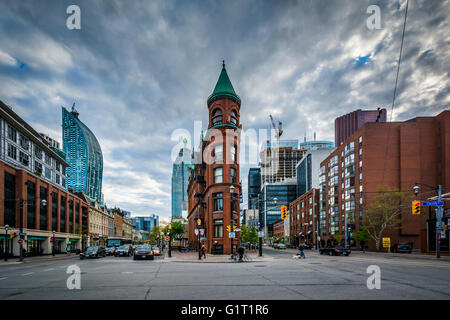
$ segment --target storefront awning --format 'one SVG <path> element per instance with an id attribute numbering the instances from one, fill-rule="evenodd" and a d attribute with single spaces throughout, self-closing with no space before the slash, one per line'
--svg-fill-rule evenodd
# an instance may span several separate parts
<path id="1" fill-rule="evenodd" d="M 47 240 L 47 237 L 32 236 L 28 236 L 27 239 L 28 240 Z"/>
<path id="2" fill-rule="evenodd" d="M 56 238 L 57 241 L 64 241 L 67 239 L 65 238 Z"/>
<path id="3" fill-rule="evenodd" d="M 77 242 L 81 239 L 75 238 L 70 238 L 69 241 L 72 242 Z"/>

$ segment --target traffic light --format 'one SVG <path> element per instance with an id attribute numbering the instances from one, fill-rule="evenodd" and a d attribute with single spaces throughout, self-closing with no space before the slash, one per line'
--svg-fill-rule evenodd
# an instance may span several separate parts
<path id="1" fill-rule="evenodd" d="M 448 225 L 444 225 L 444 227 L 443 231 L 447 231 L 448 229 Z"/>
<path id="2" fill-rule="evenodd" d="M 11 232 L 10 235 L 10 236 L 12 240 L 15 236 L 15 232 Z"/>
<path id="3" fill-rule="evenodd" d="M 412 201 L 412 214 L 415 215 L 420 215 L 421 207 L 421 201 Z"/>
<path id="4" fill-rule="evenodd" d="M 231 232 L 231 227 L 230 226 L 226 226 L 226 228 L 227 232 Z"/>
<path id="5" fill-rule="evenodd" d="M 287 219 L 287 206 L 281 206 L 281 219 L 283 220 Z"/>

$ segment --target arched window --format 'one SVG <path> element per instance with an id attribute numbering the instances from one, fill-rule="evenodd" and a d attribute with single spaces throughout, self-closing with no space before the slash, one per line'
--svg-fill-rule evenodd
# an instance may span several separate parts
<path id="1" fill-rule="evenodd" d="M 215 109 L 212 114 L 212 121 L 213 125 L 220 124 L 222 123 L 223 118 L 222 114 L 222 110 L 218 109 Z"/>
<path id="2" fill-rule="evenodd" d="M 237 114 L 235 110 L 232 110 L 231 113 L 231 115 L 230 119 L 231 123 L 235 124 L 236 126 L 237 122 Z"/>
<path id="3" fill-rule="evenodd" d="M 213 112 L 212 117 L 213 115 L 213 117 L 218 115 L 222 115 L 222 111 L 219 109 L 215 109 Z"/>

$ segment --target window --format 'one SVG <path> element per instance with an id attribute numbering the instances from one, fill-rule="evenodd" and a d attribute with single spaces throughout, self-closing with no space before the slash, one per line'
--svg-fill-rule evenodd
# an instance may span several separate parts
<path id="1" fill-rule="evenodd" d="M 66 174 L 66 167 L 64 166 L 62 166 L 62 175 L 65 176 Z"/>
<path id="2" fill-rule="evenodd" d="M 217 193 L 213 194 L 213 199 L 214 211 L 223 211 L 223 193 Z"/>
<path id="3" fill-rule="evenodd" d="M 222 161 L 223 159 L 223 146 L 221 143 L 220 145 L 216 145 L 214 148 L 214 162 Z"/>
<path id="4" fill-rule="evenodd" d="M 36 158 L 43 160 L 42 159 L 42 155 L 43 151 L 38 147 L 36 145 L 35 149 L 35 153 L 34 151 Z"/>
<path id="5" fill-rule="evenodd" d="M 10 226 L 14 227 L 16 223 L 15 214 L 16 208 L 15 210 L 16 201 L 14 200 L 16 197 L 16 189 L 15 176 L 10 174 L 5 171 L 4 174 L 4 192 L 3 196 L 4 206 L 4 225 L 8 224 Z"/>
<path id="6" fill-rule="evenodd" d="M 58 162 L 56 162 L 56 171 L 60 172 L 61 166 L 62 165 Z"/>
<path id="7" fill-rule="evenodd" d="M 13 141 L 16 142 L 17 140 L 17 132 L 12 126 L 8 125 L 8 138 Z"/>
<path id="8" fill-rule="evenodd" d="M 51 172 L 50 168 L 46 167 L 45 168 L 45 177 L 49 179 L 51 179 Z"/>
<path id="9" fill-rule="evenodd" d="M 214 238 L 223 238 L 223 219 L 215 219 L 214 222 Z"/>
<path id="10" fill-rule="evenodd" d="M 231 123 L 235 124 L 236 126 L 237 122 L 237 114 L 235 110 L 232 110 L 231 113 L 231 115 L 230 119 Z"/>
<path id="11" fill-rule="evenodd" d="M 234 163 L 236 159 L 236 149 L 234 145 L 230 146 L 230 159 L 232 163 Z"/>
<path id="12" fill-rule="evenodd" d="M 29 156 L 21 151 L 19 153 L 19 160 L 24 166 L 28 166 L 29 164 Z"/>
<path id="13" fill-rule="evenodd" d="M 223 168 L 219 167 L 220 168 L 215 168 L 214 171 L 214 183 L 222 183 L 223 181 Z"/>
<path id="14" fill-rule="evenodd" d="M 47 154 L 45 154 L 45 162 L 47 165 L 51 165 L 51 157 Z"/>
<path id="15" fill-rule="evenodd" d="M 30 149 L 29 148 L 29 141 L 26 137 L 21 134 L 20 135 L 19 142 L 21 147 L 25 149 L 26 150 Z"/>
<path id="16" fill-rule="evenodd" d="M 42 201 L 43 199 L 47 200 L 47 190 L 46 188 L 41 186 L 40 189 L 40 197 L 41 201 L 39 201 L 40 205 L 40 230 L 47 230 L 47 217 L 46 206 L 43 205 Z"/>
<path id="17" fill-rule="evenodd" d="M 310 208 L 309 211 L 309 215 L 312 215 L 312 208 Z"/>
<path id="18" fill-rule="evenodd" d="M 37 161 L 35 161 L 35 172 L 40 173 L 38 174 L 42 174 L 42 164 Z"/>
<path id="19" fill-rule="evenodd" d="M 65 187 L 66 185 L 66 179 L 64 178 L 62 178 L 62 186 Z"/>
<path id="20" fill-rule="evenodd" d="M 17 151 L 16 147 L 8 143 L 8 157 L 12 158 L 12 159 L 16 160 L 17 156 Z"/>
<path id="21" fill-rule="evenodd" d="M 213 119 L 213 125 L 220 124 L 222 124 L 222 116 L 218 116 L 214 118 Z"/>
<path id="22" fill-rule="evenodd" d="M 59 184 L 60 184 L 60 175 L 56 174 L 56 183 Z"/>
<path id="23" fill-rule="evenodd" d="M 309 198 L 309 204 L 312 204 L 312 198 Z"/>
<path id="24" fill-rule="evenodd" d="M 213 112 L 212 116 L 214 117 L 218 115 L 222 115 L 222 111 L 219 109 L 215 109 Z"/>
<path id="25" fill-rule="evenodd" d="M 222 115 L 222 111 L 219 109 L 215 109 L 212 114 L 213 120 L 212 118 L 213 125 L 220 124 L 222 123 L 222 119 L 223 119 Z"/>
<path id="26" fill-rule="evenodd" d="M 230 181 L 231 183 L 235 183 L 236 181 L 236 169 L 234 168 L 230 168 Z"/>
<path id="27" fill-rule="evenodd" d="M 27 183 L 27 224 L 26 224 L 28 229 L 36 229 L 36 184 L 29 181 Z"/>
<path id="28" fill-rule="evenodd" d="M 299 204 L 297 204 L 297 206 L 296 210 L 299 211 Z"/>

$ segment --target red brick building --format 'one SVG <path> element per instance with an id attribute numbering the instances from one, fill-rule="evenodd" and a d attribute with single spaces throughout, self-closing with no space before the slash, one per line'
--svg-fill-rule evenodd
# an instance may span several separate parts
<path id="1" fill-rule="evenodd" d="M 333 238 L 333 234 L 338 231 L 343 235 L 345 231 L 344 220 L 347 212 L 347 224 L 353 232 L 360 230 L 363 215 L 368 204 L 372 202 L 378 186 L 384 185 L 413 194 L 413 187 L 417 181 L 434 187 L 441 183 L 444 192 L 450 191 L 450 111 L 445 111 L 434 117 L 419 117 L 403 122 L 367 123 L 355 132 L 340 146 L 321 163 L 319 182 L 321 186 L 320 197 L 320 232 L 323 242 Z M 386 230 L 385 236 L 390 237 L 392 243 L 412 242 L 415 249 L 419 248 L 423 251 L 434 251 L 435 240 L 434 225 L 435 214 L 431 208 L 423 208 L 420 216 L 411 214 L 410 206 L 401 213 L 402 222 L 399 229 Z M 436 191 L 428 190 L 422 186 L 422 191 L 417 200 L 423 200 L 436 195 Z M 449 250 L 448 234 L 441 244 L 442 253 Z M 448 202 L 444 209 L 444 221 L 448 221 L 449 211 Z M 372 240 L 368 248 L 374 249 L 375 245 Z M 353 244 L 358 248 L 358 243 L 352 238 Z"/>
<path id="2" fill-rule="evenodd" d="M 290 242 L 297 247 L 301 243 L 305 242 L 308 243 L 315 244 L 316 240 L 316 236 L 314 236 L 315 231 L 318 231 L 319 226 L 318 222 L 319 214 L 318 210 L 319 206 L 319 189 L 313 188 L 289 204 L 289 217 L 290 221 L 289 225 L 290 231 Z"/>
<path id="3" fill-rule="evenodd" d="M 284 224 L 284 220 L 279 220 L 273 224 L 273 236 L 277 238 L 283 238 L 285 235 Z"/>
<path id="4" fill-rule="evenodd" d="M 0 251 L 3 255 L 7 241 L 9 255 L 19 256 L 20 204 L 23 200 L 22 219 L 22 225 L 24 236 L 23 248 L 27 251 L 27 255 L 50 254 L 54 245 L 49 241 L 55 231 L 56 242 L 54 246 L 56 252 L 65 252 L 68 244 L 74 249 L 81 249 L 83 240 L 82 233 L 87 234 L 89 231 L 88 204 L 82 196 L 71 193 L 65 190 L 65 169 L 68 165 L 62 156 L 52 148 L 46 140 L 14 112 L 11 108 L 0 102 L 0 200 Z M 5 228 L 8 224 L 8 238 L 5 240 Z M 14 237 L 10 239 L 13 232 Z"/>
<path id="5" fill-rule="evenodd" d="M 201 238 L 207 238 L 202 242 L 209 252 L 222 253 L 227 254 L 231 253 L 231 240 L 225 227 L 233 225 L 239 227 L 240 221 L 239 197 L 241 190 L 239 175 L 239 132 L 242 127 L 239 121 L 241 100 L 235 92 L 226 72 L 224 63 L 222 70 L 214 90 L 207 101 L 209 113 L 209 123 L 207 132 L 202 139 L 199 152 L 195 156 L 195 164 L 190 176 L 188 188 L 188 241 L 190 246 L 197 247 Z M 236 237 L 233 241 L 234 246 L 239 245 L 239 232 L 236 232 Z M 230 190 L 230 186 L 234 186 L 234 194 Z M 200 225 L 196 222 L 200 218 Z M 199 229 L 197 235 L 195 229 Z"/>

